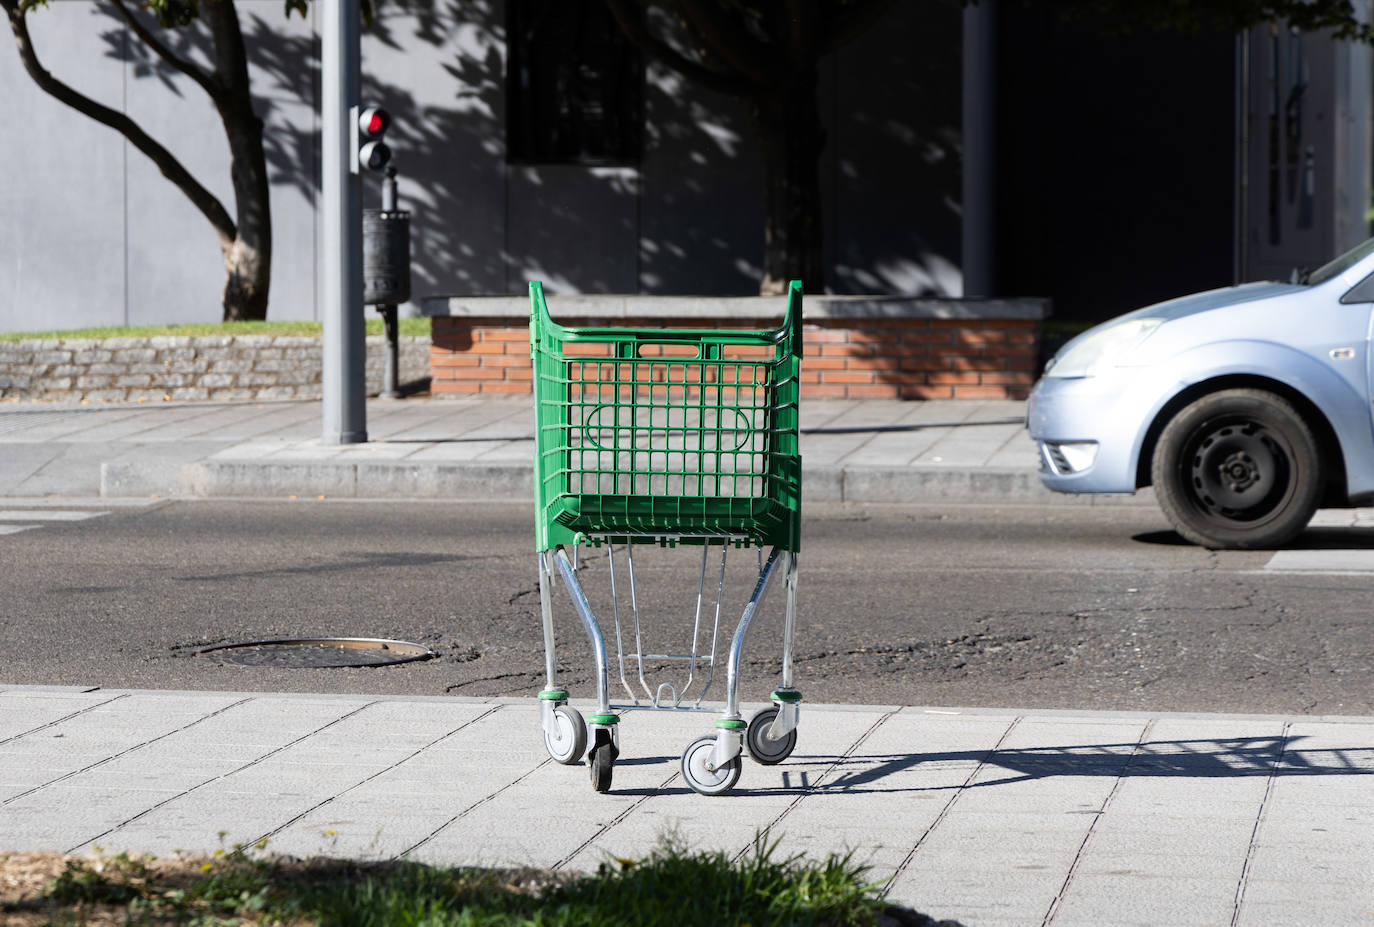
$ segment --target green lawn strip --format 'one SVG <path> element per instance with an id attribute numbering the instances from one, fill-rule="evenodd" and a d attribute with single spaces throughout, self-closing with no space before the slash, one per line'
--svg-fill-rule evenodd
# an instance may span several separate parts
<path id="1" fill-rule="evenodd" d="M 0 342 L 12 342 L 28 340 L 98 340 L 112 338 L 170 336 L 212 336 L 265 335 L 319 337 L 322 333 L 322 323 L 302 321 L 295 322 L 247 321 L 237 322 L 143 326 L 103 327 L 68 330 L 10 333 L 0 333 Z M 429 318 L 402 318 L 397 321 L 400 336 L 429 336 L 431 327 Z M 370 315 L 365 320 L 367 335 L 383 335 L 383 322 L 380 316 Z"/>
<path id="2" fill-rule="evenodd" d="M 595 874 L 578 875 L 529 870 L 452 869 L 409 862 L 372 863 L 323 859 L 300 861 L 234 852 L 208 860 L 161 860 L 126 855 L 66 859 L 65 869 L 38 894 L 0 904 L 4 923 L 273 924 L 387 927 L 422 924 L 426 927 L 615 927 L 679 927 L 684 923 L 858 927 L 876 924 L 885 907 L 865 868 L 846 855 L 815 862 L 798 855 L 778 858 L 777 845 L 760 836 L 752 850 L 733 863 L 724 852 L 688 852 L 670 838 L 641 860 L 608 860 Z"/>

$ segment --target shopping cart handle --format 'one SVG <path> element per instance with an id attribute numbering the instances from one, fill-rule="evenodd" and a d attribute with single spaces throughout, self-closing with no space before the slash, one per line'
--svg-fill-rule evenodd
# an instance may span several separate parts
<path id="1" fill-rule="evenodd" d="M 656 343 L 700 344 L 704 336 L 720 335 L 729 331 L 698 329 L 654 329 L 650 331 L 610 328 L 581 331 L 576 328 L 568 328 L 554 321 L 549 312 L 540 281 L 529 281 L 531 304 L 530 346 L 532 358 L 544 334 L 557 333 L 558 339 L 566 341 L 602 341 L 610 334 L 629 334 L 638 332 Z M 789 282 L 787 307 L 782 327 L 771 331 L 775 341 L 784 341 L 785 353 L 799 358 L 803 357 L 803 283 L 798 279 Z M 638 357 L 638 346 L 631 341 L 615 345 L 615 357 Z"/>
<path id="2" fill-rule="evenodd" d="M 784 325 L 788 330 L 791 340 L 788 352 L 799 358 L 804 356 L 803 322 L 802 318 L 803 284 L 801 280 L 794 280 L 789 283 L 787 314 Z"/>

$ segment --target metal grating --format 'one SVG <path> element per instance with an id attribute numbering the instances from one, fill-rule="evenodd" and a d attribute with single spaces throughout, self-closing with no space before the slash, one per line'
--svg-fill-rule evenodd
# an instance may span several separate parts
<path id="1" fill-rule="evenodd" d="M 565 445 L 568 449 L 567 488 L 568 492 L 624 495 L 752 498 L 764 495 L 767 468 L 769 408 L 769 365 L 737 361 L 694 363 L 633 360 L 610 362 L 569 361 L 567 365 L 567 388 L 570 406 Z"/>

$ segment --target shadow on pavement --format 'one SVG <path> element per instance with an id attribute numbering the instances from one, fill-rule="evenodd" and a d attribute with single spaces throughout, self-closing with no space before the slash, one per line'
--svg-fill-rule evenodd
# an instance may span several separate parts
<path id="1" fill-rule="evenodd" d="M 841 767 L 880 761 L 880 765 L 844 774 L 805 791 L 875 791 L 860 787 L 875 785 L 894 774 L 918 768 L 924 764 L 974 761 L 1005 769 L 1010 775 L 1000 779 L 971 783 L 967 786 L 897 787 L 889 791 L 938 791 L 953 788 L 977 788 L 1052 777 L 1118 777 L 1124 774 L 1147 777 L 1228 778 L 1346 775 L 1374 775 L 1374 746 L 1308 749 L 1293 746 L 1303 738 L 1275 737 L 1179 740 L 1093 745 L 1074 745 L 1023 750 L 969 751 L 898 755 L 879 757 L 858 755 L 840 760 Z"/>
<path id="2" fill-rule="evenodd" d="M 803 427 L 798 430 L 802 434 L 850 434 L 873 433 L 904 433 L 931 429 L 958 428 L 974 426 L 999 426 L 1023 424 L 1023 418 L 1005 418 L 985 421 L 966 421 L 935 423 L 924 423 L 893 425 L 882 425 Z"/>
<path id="3" fill-rule="evenodd" d="M 1266 550 L 1347 550 L 1374 549 L 1374 528 L 1346 527 L 1320 527 L 1308 529 L 1292 542 L 1282 547 L 1272 548 L 1255 548 Z M 1141 543 L 1162 546 L 1195 546 L 1174 531 L 1164 530 L 1133 535 L 1132 540 Z"/>

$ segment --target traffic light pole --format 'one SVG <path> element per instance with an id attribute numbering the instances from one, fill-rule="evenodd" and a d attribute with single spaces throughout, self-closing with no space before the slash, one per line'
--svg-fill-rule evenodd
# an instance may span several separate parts
<path id="1" fill-rule="evenodd" d="M 365 337 L 362 292 L 362 183 L 355 164 L 355 123 L 360 94 L 360 0 L 328 0 L 320 5 L 322 52 L 322 102 L 321 301 L 323 329 L 322 381 L 323 403 L 323 444 L 332 445 L 367 442 L 366 420 Z"/>

